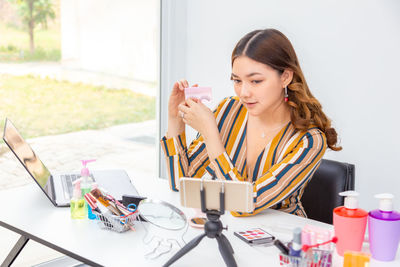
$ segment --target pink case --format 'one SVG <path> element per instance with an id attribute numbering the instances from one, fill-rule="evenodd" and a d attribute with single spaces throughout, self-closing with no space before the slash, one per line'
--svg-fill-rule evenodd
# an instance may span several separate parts
<path id="1" fill-rule="evenodd" d="M 184 89 L 185 93 L 185 99 L 191 98 L 195 98 L 201 100 L 201 101 L 204 100 L 211 101 L 212 97 L 212 91 L 211 87 L 190 87 Z"/>

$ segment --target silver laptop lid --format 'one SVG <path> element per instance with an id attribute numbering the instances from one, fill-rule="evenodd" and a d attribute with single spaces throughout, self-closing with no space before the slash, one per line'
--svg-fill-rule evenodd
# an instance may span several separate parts
<path id="1" fill-rule="evenodd" d="M 3 140 L 25 168 L 31 176 L 44 192 L 53 203 L 55 203 L 54 185 L 52 176 L 47 168 L 38 157 L 27 142 L 24 139 L 16 128 L 10 120 L 6 118 L 4 129 Z"/>

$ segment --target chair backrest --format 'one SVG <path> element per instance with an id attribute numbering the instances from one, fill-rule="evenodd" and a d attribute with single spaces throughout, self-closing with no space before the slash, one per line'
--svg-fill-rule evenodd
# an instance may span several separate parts
<path id="1" fill-rule="evenodd" d="M 354 190 L 355 184 L 355 166 L 352 164 L 323 159 L 319 167 L 314 174 L 311 180 L 306 187 L 303 195 L 301 201 L 308 217 L 308 218 L 331 224 L 333 223 L 333 209 L 344 204 L 344 198 L 338 195 L 341 191 Z"/>

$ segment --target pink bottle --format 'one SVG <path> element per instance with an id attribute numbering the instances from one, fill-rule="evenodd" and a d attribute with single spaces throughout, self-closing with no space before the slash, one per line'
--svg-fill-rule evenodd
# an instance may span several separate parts
<path id="1" fill-rule="evenodd" d="M 379 209 L 375 210 L 369 212 L 368 220 L 368 224 L 370 248 L 371 253 L 373 258 L 380 261 L 392 261 L 395 259 L 400 239 L 400 213 L 393 210 L 393 202 L 392 200 L 394 196 L 391 194 L 380 194 L 374 196 L 380 200 Z"/>
<path id="2" fill-rule="evenodd" d="M 358 203 L 357 198 L 359 194 L 354 191 L 345 191 L 338 194 L 345 197 L 344 206 L 337 207 L 333 211 L 333 223 L 335 232 L 335 236 L 339 239 L 336 244 L 337 253 L 342 257 L 346 250 L 357 251 L 361 251 L 363 240 L 364 242 L 365 229 L 366 231 L 367 217 L 368 213 L 364 210 L 358 208 Z"/>

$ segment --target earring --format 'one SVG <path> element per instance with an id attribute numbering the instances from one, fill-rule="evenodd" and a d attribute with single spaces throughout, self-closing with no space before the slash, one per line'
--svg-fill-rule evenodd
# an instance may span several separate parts
<path id="1" fill-rule="evenodd" d="M 288 102 L 288 97 L 287 86 L 285 86 L 285 99 L 284 97 L 285 102 Z"/>

